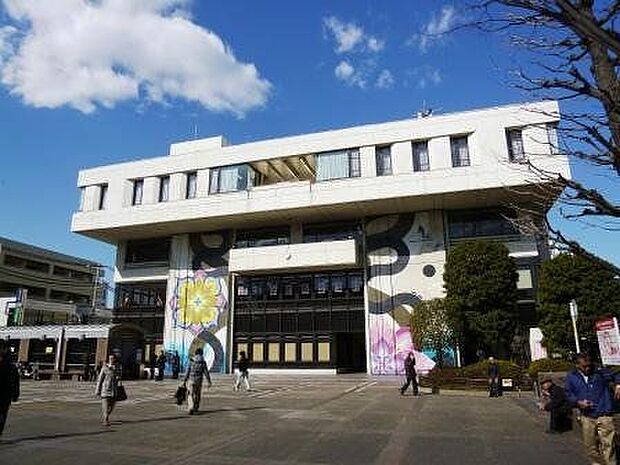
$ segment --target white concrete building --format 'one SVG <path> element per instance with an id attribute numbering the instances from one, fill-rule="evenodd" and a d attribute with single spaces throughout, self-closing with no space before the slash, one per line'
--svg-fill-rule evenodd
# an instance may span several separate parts
<path id="1" fill-rule="evenodd" d="M 528 202 L 527 192 L 542 181 L 518 162 L 525 157 L 541 168 L 571 176 L 566 156 L 555 153 L 558 107 L 555 102 L 539 102 L 434 116 L 233 145 L 218 137 L 173 144 L 167 156 L 88 169 L 80 171 L 81 207 L 73 216 L 72 231 L 117 245 L 117 321 L 126 323 L 127 333 L 110 347 L 122 353 L 126 364 L 149 359 L 155 349 L 178 350 L 183 360 L 198 346 L 204 347 L 214 370 L 230 370 L 233 354 L 245 349 L 255 366 L 365 370 L 375 374 L 396 373 L 402 369 L 402 359 L 411 347 L 407 316 L 417 301 L 443 295 L 442 270 L 450 245 L 469 238 L 490 237 L 506 243 L 519 264 L 524 321 L 533 310 L 534 269 L 546 247 L 520 235 L 505 218 L 509 202 Z"/>

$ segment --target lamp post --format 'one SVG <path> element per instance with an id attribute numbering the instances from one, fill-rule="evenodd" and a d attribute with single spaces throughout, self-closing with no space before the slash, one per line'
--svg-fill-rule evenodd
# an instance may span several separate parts
<path id="1" fill-rule="evenodd" d="M 577 326 L 578 309 L 576 301 L 572 299 L 569 304 L 570 315 L 571 317 L 574 336 L 575 341 L 575 345 L 577 353 L 581 352 L 578 333 Z"/>

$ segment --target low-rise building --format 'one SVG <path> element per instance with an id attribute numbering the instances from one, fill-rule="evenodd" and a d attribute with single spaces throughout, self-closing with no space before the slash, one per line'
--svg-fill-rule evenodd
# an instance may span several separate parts
<path id="1" fill-rule="evenodd" d="M 229 371 L 239 350 L 247 351 L 254 367 L 362 370 L 376 375 L 402 372 L 402 361 L 412 347 L 408 316 L 418 301 L 444 296 L 442 275 L 447 253 L 459 242 L 483 237 L 505 243 L 518 264 L 522 324 L 532 324 L 537 263 L 546 255 L 546 244 L 522 235 L 510 221 L 515 203 L 542 209 L 531 199 L 545 179 L 520 162 L 526 159 L 541 169 L 571 177 L 566 156 L 555 152 L 558 103 L 544 102 L 484 109 L 231 145 L 222 136 L 173 144 L 167 156 L 86 169 L 79 173 L 80 207 L 73 217 L 72 231 L 117 245 L 115 322 L 123 329 L 109 344 L 121 356 L 126 367 L 148 361 L 160 348 L 179 352 L 184 362 L 197 347 L 204 347 L 212 370 Z"/>

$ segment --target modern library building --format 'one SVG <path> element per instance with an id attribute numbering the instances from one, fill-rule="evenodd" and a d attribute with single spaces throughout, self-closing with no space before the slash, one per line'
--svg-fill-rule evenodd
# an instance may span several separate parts
<path id="1" fill-rule="evenodd" d="M 198 346 L 204 348 L 212 371 L 229 372 L 238 351 L 246 350 L 254 368 L 360 371 L 378 375 L 401 373 L 403 358 L 413 349 L 410 333 L 410 315 L 419 301 L 444 296 L 442 275 L 447 254 L 456 243 L 479 238 L 503 241 L 516 261 L 519 272 L 520 314 L 524 326 L 533 322 L 536 269 L 546 253 L 547 243 L 521 234 L 510 220 L 515 203 L 538 209 L 529 196 L 547 180 L 522 161 L 527 160 L 541 170 L 570 176 L 567 158 L 557 150 L 558 103 L 537 102 L 416 118 L 234 145 L 220 136 L 172 144 L 166 156 L 86 169 L 79 173 L 80 207 L 73 217 L 73 231 L 117 246 L 114 321 L 118 327 L 109 346 L 129 369 L 149 362 L 158 350 L 177 351 L 185 362 Z"/>

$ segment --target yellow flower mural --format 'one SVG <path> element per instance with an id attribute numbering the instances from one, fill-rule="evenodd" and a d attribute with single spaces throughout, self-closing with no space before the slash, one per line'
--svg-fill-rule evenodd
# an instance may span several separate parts
<path id="1" fill-rule="evenodd" d="M 217 305 L 219 289 L 215 280 L 206 278 L 208 279 L 200 280 L 185 281 L 180 287 L 178 304 L 179 306 L 179 320 L 187 325 L 196 324 L 208 325 L 210 323 L 214 323 L 218 316 L 218 309 Z"/>

